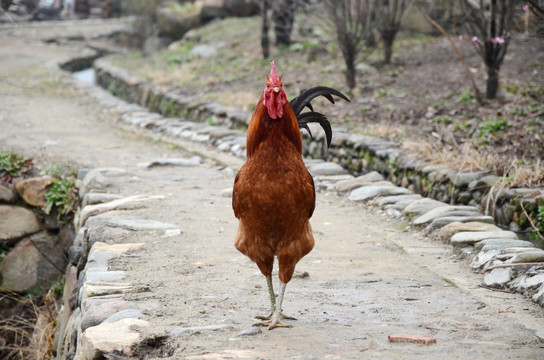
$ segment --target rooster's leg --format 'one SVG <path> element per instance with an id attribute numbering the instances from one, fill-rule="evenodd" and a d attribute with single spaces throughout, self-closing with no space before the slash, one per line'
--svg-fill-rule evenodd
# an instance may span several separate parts
<path id="1" fill-rule="evenodd" d="M 279 295 L 274 312 L 270 320 L 268 328 L 269 330 L 273 329 L 277 327 L 285 327 L 289 328 L 293 326 L 281 323 L 279 319 L 295 319 L 286 316 L 281 313 L 281 309 L 285 291 L 286 287 L 286 284 L 280 281 L 280 288 Z"/>
<path id="2" fill-rule="evenodd" d="M 289 328 L 293 326 L 281 323 L 280 319 L 296 320 L 296 318 L 290 317 L 285 315 L 281 312 L 281 308 L 284 296 L 286 286 L 287 285 L 280 281 L 280 290 L 277 302 L 274 295 L 272 298 L 273 293 L 273 289 L 271 292 L 271 296 L 272 312 L 269 316 L 265 317 L 256 317 L 265 321 L 254 324 L 254 326 L 268 326 L 269 330 L 273 329 L 277 327 L 285 327 Z M 268 289 L 272 289 L 270 284 Z"/>
<path id="3" fill-rule="evenodd" d="M 255 318 L 262 320 L 270 320 L 275 310 L 276 299 L 275 294 L 273 289 L 272 276 L 270 275 L 266 277 L 269 294 L 270 298 L 271 310 L 270 314 L 267 316 L 258 316 Z"/>

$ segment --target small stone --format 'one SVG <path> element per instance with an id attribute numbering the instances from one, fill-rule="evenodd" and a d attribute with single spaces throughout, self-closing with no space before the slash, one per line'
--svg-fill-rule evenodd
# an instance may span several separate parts
<path id="1" fill-rule="evenodd" d="M 496 268 L 491 271 L 487 273 L 484 278 L 484 282 L 485 286 L 492 287 L 497 287 L 501 288 L 505 286 L 505 284 L 511 280 L 513 271 L 511 268 Z"/>
<path id="2" fill-rule="evenodd" d="M 249 328 L 242 331 L 235 336 L 241 337 L 239 336 L 250 336 L 257 335 L 262 333 L 261 329 L 258 327 L 254 326 L 254 327 Z"/>
<path id="3" fill-rule="evenodd" d="M 383 181 L 384 177 L 379 173 L 374 171 L 367 174 L 351 179 L 340 181 L 335 185 L 335 190 L 341 192 L 347 192 L 359 187 L 369 185 L 377 181 Z"/>
<path id="4" fill-rule="evenodd" d="M 197 45 L 191 49 L 191 55 L 202 58 L 208 58 L 214 56 L 217 52 L 216 48 L 215 47 L 203 44 L 199 45 Z"/>
<path id="5" fill-rule="evenodd" d="M 15 203 L 18 197 L 18 193 L 13 186 L 8 186 L 0 183 L 0 202 L 7 203 Z"/>
<path id="6" fill-rule="evenodd" d="M 532 300 L 542 306 L 544 305 L 544 282 L 540 287 L 538 291 L 533 295 Z M 544 329 L 537 331 L 537 335 L 542 343 L 544 343 Z"/>
<path id="7" fill-rule="evenodd" d="M 513 280 L 508 286 L 518 292 L 524 292 L 530 289 L 537 289 L 544 284 L 544 272 L 543 270 L 535 272 L 529 272 L 522 275 Z"/>
<path id="8" fill-rule="evenodd" d="M 44 176 L 42 177 L 38 177 L 26 179 L 21 181 L 17 182 L 15 186 L 19 194 L 28 205 L 39 207 L 45 207 L 46 203 L 45 199 L 45 195 L 49 187 L 53 183 L 53 178 L 50 176 Z"/>
<path id="9" fill-rule="evenodd" d="M 475 269 L 481 268 L 485 266 L 485 265 L 493 260 L 497 255 L 501 254 L 501 250 L 495 249 L 494 250 L 482 251 L 478 252 L 477 256 L 473 259 L 472 266 Z"/>
<path id="10" fill-rule="evenodd" d="M 378 196 L 386 196 L 407 194 L 411 194 L 410 190 L 404 188 L 393 186 L 377 186 L 371 185 L 358 188 L 352 191 L 349 196 L 349 200 L 354 201 L 365 201 L 369 200 Z"/>
<path id="11" fill-rule="evenodd" d="M 487 239 L 495 238 L 496 239 L 513 239 L 517 240 L 518 236 L 514 233 L 509 231 L 483 231 L 481 232 L 459 232 L 452 236 L 450 241 L 452 245 L 457 246 L 463 246 L 477 243 L 478 242 Z"/>
<path id="12" fill-rule="evenodd" d="M 83 180 L 82 179 L 93 169 L 86 168 L 79 168 L 77 172 L 77 179 Z"/>
<path id="13" fill-rule="evenodd" d="M 347 170 L 340 165 L 335 163 L 329 162 L 325 162 L 316 164 L 309 167 L 308 170 L 312 176 L 325 175 L 340 175 L 347 174 Z"/>

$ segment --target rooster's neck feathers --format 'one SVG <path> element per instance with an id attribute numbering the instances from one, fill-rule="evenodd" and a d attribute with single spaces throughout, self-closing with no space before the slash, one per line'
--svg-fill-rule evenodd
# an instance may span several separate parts
<path id="1" fill-rule="evenodd" d="M 285 144 L 289 143 L 293 145 L 299 153 L 302 153 L 302 138 L 296 116 L 288 102 L 282 108 L 282 118 L 272 118 L 267 108 L 264 104 L 264 93 L 256 107 L 249 124 L 246 140 L 246 154 L 248 159 L 252 156 L 262 143 L 270 139 L 274 139 L 278 140 L 283 139 L 288 141 L 275 141 L 275 146 L 281 143 Z M 280 152 L 283 150 L 277 147 L 275 150 Z"/>

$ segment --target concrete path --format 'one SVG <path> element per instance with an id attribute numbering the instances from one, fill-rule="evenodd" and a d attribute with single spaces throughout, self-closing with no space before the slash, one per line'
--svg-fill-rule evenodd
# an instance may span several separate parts
<path id="1" fill-rule="evenodd" d="M 254 316 L 268 311 L 268 297 L 265 281 L 255 265 L 232 247 L 237 225 L 231 209 L 230 193 L 235 173 L 242 163 L 241 159 L 217 151 L 205 144 L 169 138 L 119 122 L 125 105 L 113 102 L 106 107 L 106 95 L 89 96 L 85 89 L 76 89 L 68 75 L 59 71 L 56 65 L 79 53 L 80 49 L 40 42 L 49 33 L 59 34 L 58 25 L 41 24 L 39 28 L 0 28 L 0 151 L 11 150 L 34 158 L 41 166 L 69 164 L 78 168 L 114 168 L 124 170 L 91 185 L 92 190 L 128 197 L 136 195 L 155 196 L 89 219 L 90 236 L 107 244 L 140 244 L 108 262 L 106 270 L 110 275 L 98 280 L 87 273 L 88 285 L 114 283 L 129 290 L 100 293 L 88 288 L 86 295 L 94 301 L 120 300 L 128 302 L 138 311 L 116 323 L 134 324 L 139 337 L 135 348 L 127 349 L 135 358 L 242 359 L 352 359 L 369 358 L 400 359 L 491 358 L 538 359 L 544 357 L 544 348 L 537 335 L 544 327 L 542 309 L 519 295 L 481 289 L 482 276 L 471 272 L 468 265 L 454 256 L 451 247 L 427 240 L 419 232 L 403 230 L 407 224 L 389 219 L 382 211 L 355 204 L 332 192 L 319 192 L 312 224 L 316 238 L 316 248 L 298 264 L 296 275 L 287 288 L 283 311 L 299 319 L 291 322 L 293 329 L 253 331 Z M 160 166 L 143 167 L 142 163 L 168 158 L 189 158 L 199 155 L 203 162 L 190 166 Z M 83 358 L 98 348 L 94 341 L 101 336 L 88 327 L 78 354 Z M 426 345 L 408 342 L 388 342 L 389 335 L 432 336 L 437 342 Z M 61 33 L 68 35 L 74 27 L 64 26 Z M 121 278 L 114 280 L 112 272 L 119 272 Z M 94 302 L 98 311 L 105 304 Z"/>

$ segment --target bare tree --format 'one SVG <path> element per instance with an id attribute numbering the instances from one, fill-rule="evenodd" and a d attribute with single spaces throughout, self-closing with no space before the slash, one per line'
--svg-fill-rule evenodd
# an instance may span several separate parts
<path id="1" fill-rule="evenodd" d="M 488 1 L 478 0 L 460 0 L 461 8 L 465 16 L 466 24 L 473 38 L 472 42 L 476 50 L 483 60 L 487 69 L 487 75 L 486 98 L 491 99 L 496 97 L 498 91 L 499 81 L 499 71 L 507 51 L 510 40 L 510 33 L 513 23 L 513 17 L 514 13 L 520 5 L 520 0 L 492 0 Z"/>
<path id="2" fill-rule="evenodd" d="M 276 38 L 276 46 L 289 46 L 291 43 L 291 35 L 293 27 L 297 2 L 296 0 L 274 0 L 272 3 L 272 18 L 274 22 L 274 27 Z"/>
<path id="3" fill-rule="evenodd" d="M 375 3 L 377 22 L 377 28 L 380 34 L 384 44 L 384 64 L 390 64 L 393 51 L 393 44 L 397 34 L 400 29 L 401 23 L 405 16 L 408 10 L 413 4 L 415 0 L 376 0 Z"/>
<path id="4" fill-rule="evenodd" d="M 544 36 L 544 0 L 527 0 L 528 6 L 523 10 L 525 11 L 530 10 L 535 19 L 536 26 L 535 27 L 535 31 L 536 35 L 540 36 Z"/>
<path id="5" fill-rule="evenodd" d="M 336 29 L 338 43 L 342 53 L 346 67 L 346 84 L 351 89 L 355 88 L 356 84 L 356 71 L 355 66 L 356 58 L 369 34 L 373 30 L 375 22 L 374 5 L 374 0 L 325 0 L 326 10 Z"/>

